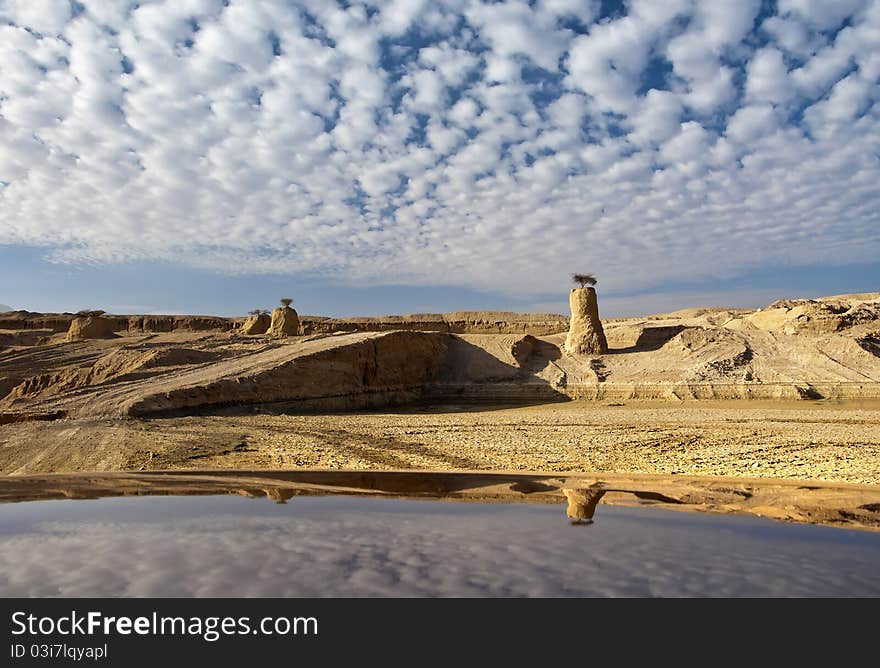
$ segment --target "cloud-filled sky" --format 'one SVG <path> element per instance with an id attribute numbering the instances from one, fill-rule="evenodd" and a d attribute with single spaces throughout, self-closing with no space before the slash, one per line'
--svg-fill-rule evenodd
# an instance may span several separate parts
<path id="1" fill-rule="evenodd" d="M 537 303 L 566 290 L 570 271 L 593 270 L 606 293 L 625 297 L 666 285 L 696 285 L 758 274 L 772 276 L 779 268 L 876 267 L 880 247 L 880 1 L 874 0 L 631 0 L 625 3 L 571 0 L 490 3 L 479 0 L 398 0 L 337 3 L 315 0 L 0 0 L 0 252 L 34 276 L 53 266 L 96 267 L 121 285 L 125 267 L 158 266 L 184 276 L 233 276 L 252 285 L 284 276 L 295 285 L 445 287 L 460 295 L 480 294 Z M 143 289 L 113 295 L 156 309 Z M 25 291 L 0 297 L 13 305 L 40 299 Z M 403 299 L 398 311 L 421 307 Z M 379 306 L 360 300 L 361 312 Z"/>
<path id="2" fill-rule="evenodd" d="M 7 505 L 0 520 L 0 596 L 273 597 L 405 596 L 540 597 L 587 596 L 877 596 L 880 591 L 880 536 L 872 533 L 812 526 L 787 525 L 753 517 L 725 517 L 642 508 L 599 507 L 593 526 L 570 526 L 564 506 L 486 504 L 331 497 L 294 499 L 285 505 L 238 497 L 136 497 L 83 501 L 43 501 Z"/>

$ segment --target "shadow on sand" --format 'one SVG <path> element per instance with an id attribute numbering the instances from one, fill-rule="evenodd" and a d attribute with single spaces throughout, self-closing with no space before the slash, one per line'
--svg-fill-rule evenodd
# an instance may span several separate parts
<path id="1" fill-rule="evenodd" d="M 645 327 L 641 332 L 633 345 L 623 348 L 619 348 L 609 349 L 608 354 L 615 354 L 641 352 L 648 352 L 658 350 L 687 327 L 679 325 L 671 326 Z"/>

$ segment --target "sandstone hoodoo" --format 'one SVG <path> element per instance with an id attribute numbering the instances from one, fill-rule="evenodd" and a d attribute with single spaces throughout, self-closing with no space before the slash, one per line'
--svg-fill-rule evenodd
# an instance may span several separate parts
<path id="1" fill-rule="evenodd" d="M 604 331 L 599 317 L 596 290 L 592 287 L 579 287 L 571 289 L 569 298 L 571 314 L 569 329 L 565 344 L 566 351 L 572 355 L 607 354 L 608 346 Z M 582 283 L 596 280 L 590 275 L 574 275 L 574 281 Z"/>
<path id="2" fill-rule="evenodd" d="M 285 298 L 281 300 L 282 306 L 274 309 L 272 313 L 269 334 L 276 337 L 291 336 L 296 336 L 299 334 L 300 326 L 298 315 L 296 311 L 290 307 L 293 299 Z"/>
<path id="3" fill-rule="evenodd" d="M 270 328 L 272 321 L 268 313 L 258 309 L 249 313 L 249 316 L 242 326 L 241 333 L 245 335 L 256 335 L 265 334 Z"/>
<path id="4" fill-rule="evenodd" d="M 67 335 L 67 341 L 74 341 L 90 339 L 112 338 L 115 336 L 114 329 L 114 321 L 109 318 L 103 317 L 103 311 L 83 311 L 78 313 L 76 318 L 72 320 Z"/>

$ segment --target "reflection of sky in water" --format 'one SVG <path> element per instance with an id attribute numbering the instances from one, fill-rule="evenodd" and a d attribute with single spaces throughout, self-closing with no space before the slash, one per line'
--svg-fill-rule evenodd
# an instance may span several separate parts
<path id="1" fill-rule="evenodd" d="M 592 526 L 570 526 L 564 506 L 475 504 L 344 497 L 297 498 L 284 505 L 238 497 L 155 497 L 4 504 L 0 513 L 0 595 L 8 596 L 643 596 L 880 595 L 880 534 L 780 523 L 748 517 L 714 516 L 640 508 L 600 507 Z"/>

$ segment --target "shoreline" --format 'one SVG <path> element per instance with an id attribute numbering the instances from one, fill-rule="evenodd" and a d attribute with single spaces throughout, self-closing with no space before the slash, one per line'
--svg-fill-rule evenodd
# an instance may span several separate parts
<path id="1" fill-rule="evenodd" d="M 195 469 L 186 471 L 108 472 L 0 476 L 0 503 L 140 496 L 195 495 L 242 495 L 284 503 L 299 496 L 348 495 L 490 503 L 565 503 L 565 490 L 601 491 L 600 504 L 649 506 L 681 511 L 758 516 L 778 520 L 880 532 L 880 486 L 798 480 L 638 474 L 488 471 L 373 471 L 308 469 L 290 470 L 227 470 Z M 599 508 L 596 521 L 602 521 Z"/>

